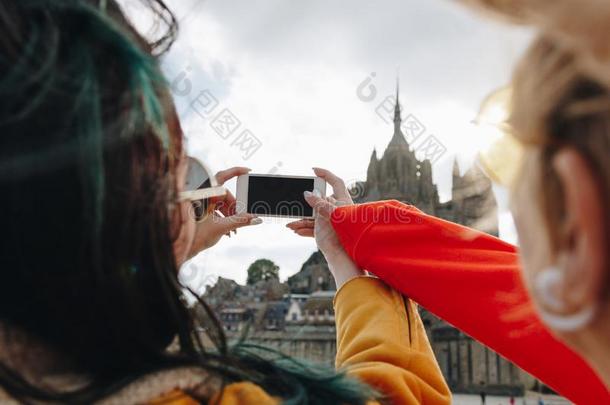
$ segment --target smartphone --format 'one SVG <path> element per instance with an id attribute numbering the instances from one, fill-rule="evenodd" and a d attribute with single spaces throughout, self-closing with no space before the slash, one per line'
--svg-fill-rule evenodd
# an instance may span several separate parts
<path id="1" fill-rule="evenodd" d="M 237 213 L 250 213 L 262 216 L 313 218 L 313 209 L 304 199 L 304 192 L 317 190 L 321 196 L 326 196 L 326 181 L 320 177 L 248 174 L 237 177 L 237 193 L 236 197 L 237 203 L 236 209 Z"/>

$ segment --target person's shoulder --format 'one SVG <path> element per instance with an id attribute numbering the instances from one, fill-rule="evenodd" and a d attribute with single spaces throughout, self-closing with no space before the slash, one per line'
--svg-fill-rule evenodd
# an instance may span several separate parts
<path id="1" fill-rule="evenodd" d="M 128 403 L 138 403 L 150 405 L 194 405 L 202 403 L 198 398 L 210 398 L 208 403 L 222 405 L 236 405 L 249 404 L 272 405 L 279 404 L 281 401 L 265 392 L 260 386 L 250 382 L 240 382 L 229 384 L 222 388 L 222 383 L 216 378 L 212 378 L 208 372 L 199 368 L 188 367 L 152 373 L 139 379 L 107 397 L 95 402 L 100 405 L 118 405 Z M 0 404 L 13 405 L 19 403 L 4 391 L 0 385 Z"/>
<path id="2" fill-rule="evenodd" d="M 250 382 L 239 382 L 228 385 L 220 392 L 213 396 L 209 402 L 210 404 L 227 405 L 257 404 L 264 405 L 275 405 L 280 403 L 279 399 L 273 397 L 269 395 L 260 387 Z M 180 389 L 176 389 L 160 396 L 149 402 L 149 405 L 196 405 L 200 402 Z"/>
<path id="3" fill-rule="evenodd" d="M 273 405 L 281 403 L 279 399 L 271 396 L 267 393 L 259 386 L 250 382 L 238 382 L 226 386 L 223 391 L 217 394 L 209 403 L 217 403 L 221 405 L 237 405 L 248 404 Z M 220 395 L 220 402 L 216 402 Z"/>
<path id="4" fill-rule="evenodd" d="M 211 398 L 221 387 L 220 382 L 207 371 L 198 367 L 185 367 L 154 372 L 140 378 L 116 392 L 96 403 L 100 405 L 121 405 L 127 403 L 135 403 L 157 405 L 165 404 L 180 405 L 189 405 L 201 403 L 195 397 Z M 196 397 L 189 394 L 197 392 Z"/>
<path id="5" fill-rule="evenodd" d="M 160 396 L 155 398 L 148 402 L 148 405 L 195 405 L 200 403 L 189 395 L 183 391 L 179 389 L 175 389 Z"/>

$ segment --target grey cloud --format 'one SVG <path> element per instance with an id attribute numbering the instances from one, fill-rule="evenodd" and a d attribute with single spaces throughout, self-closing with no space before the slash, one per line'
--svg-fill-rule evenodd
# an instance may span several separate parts
<path id="1" fill-rule="evenodd" d="M 207 0 L 199 10 L 212 15 L 227 29 L 229 43 L 238 50 L 259 59 L 267 58 L 278 64 L 304 64 L 316 62 L 347 66 L 365 71 L 375 70 L 386 71 L 388 85 L 392 80 L 395 67 L 400 65 L 404 91 L 420 102 L 433 102 L 440 97 L 459 97 L 468 104 L 477 103 L 486 92 L 507 80 L 511 62 L 523 49 L 529 37 L 527 32 L 487 21 L 451 1 L 443 0 L 402 0 L 333 2 L 318 0 L 303 2 L 291 2 L 280 0 L 243 0 L 235 1 Z M 187 23 L 196 24 L 198 19 L 194 16 Z"/>

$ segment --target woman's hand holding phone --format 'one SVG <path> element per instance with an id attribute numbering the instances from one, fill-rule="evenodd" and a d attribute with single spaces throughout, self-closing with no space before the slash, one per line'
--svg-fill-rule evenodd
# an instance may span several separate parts
<path id="1" fill-rule="evenodd" d="M 343 180 L 328 170 L 319 168 L 314 168 L 315 175 L 325 180 L 333 189 L 333 195 L 323 199 L 317 192 L 305 192 L 305 200 L 314 210 L 314 219 L 303 219 L 289 223 L 287 226 L 300 236 L 309 237 L 314 237 L 319 248 L 325 256 L 338 288 L 352 278 L 365 274 L 362 270 L 358 268 L 343 248 L 330 222 L 330 216 L 337 206 L 354 204 Z"/>
<path id="2" fill-rule="evenodd" d="M 213 246 L 220 240 L 223 235 L 229 235 L 238 228 L 250 225 L 256 225 L 262 223 L 262 219 L 258 218 L 255 214 L 244 213 L 236 214 L 236 200 L 232 193 L 228 191 L 223 196 L 210 198 L 210 203 L 213 203 L 215 207 L 214 211 L 209 213 L 204 219 L 196 223 L 192 245 L 188 257 L 192 257 L 200 252 Z M 222 185 L 231 179 L 247 173 L 251 170 L 244 167 L 234 167 L 223 171 L 218 172 L 215 176 L 219 185 Z"/>

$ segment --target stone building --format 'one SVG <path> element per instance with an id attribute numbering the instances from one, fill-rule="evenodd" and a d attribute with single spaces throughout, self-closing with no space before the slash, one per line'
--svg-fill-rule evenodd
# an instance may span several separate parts
<path id="1" fill-rule="evenodd" d="M 253 311 L 245 307 L 226 307 L 228 308 L 223 308 L 218 311 L 219 317 L 222 322 L 222 324 L 226 331 L 235 332 L 241 332 L 245 327 L 252 319 L 253 315 Z"/>
<path id="2" fill-rule="evenodd" d="M 276 279 L 263 280 L 259 281 L 253 285 L 241 285 L 233 280 L 219 277 L 215 285 L 207 289 L 205 293 L 206 302 L 211 306 L 217 308 L 223 307 L 238 299 L 241 304 L 262 303 L 281 300 L 285 294 L 289 293 L 289 288 L 285 283 L 281 283 Z"/>
<path id="3" fill-rule="evenodd" d="M 261 318 L 257 326 L 260 329 L 281 331 L 285 329 L 286 319 L 290 304 L 284 301 L 275 301 L 273 302 L 268 302 L 261 314 Z"/>
<path id="4" fill-rule="evenodd" d="M 302 324 L 319 325 L 329 325 L 334 326 L 335 322 L 335 318 L 333 304 L 333 299 L 336 291 L 318 291 L 312 293 L 302 306 Z"/>
<path id="5" fill-rule="evenodd" d="M 352 190 L 355 202 L 364 202 L 393 199 L 417 206 L 421 210 L 431 215 L 472 227 L 496 236 L 498 232 L 497 206 L 491 182 L 477 166 L 473 166 L 461 175 L 458 163 L 454 160 L 452 191 L 451 199 L 445 203 L 440 201 L 437 187 L 432 180 L 432 163 L 426 159 L 418 159 L 417 152 L 410 147 L 402 131 L 402 121 L 399 101 L 397 93 L 394 115 L 394 130 L 391 140 L 380 158 L 375 150 L 372 153 L 367 170 L 367 181 L 357 183 Z"/>

